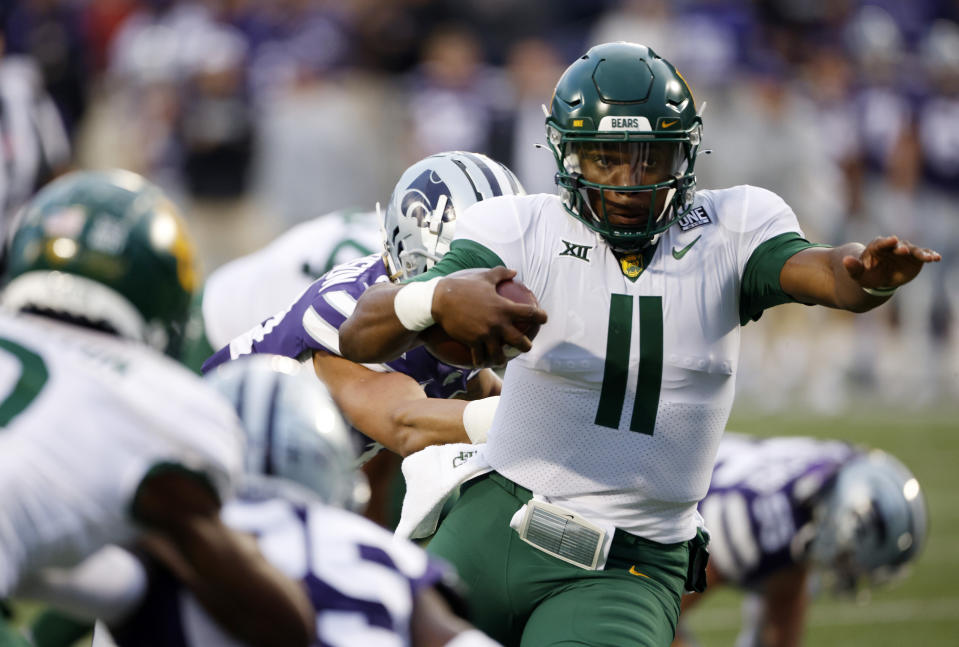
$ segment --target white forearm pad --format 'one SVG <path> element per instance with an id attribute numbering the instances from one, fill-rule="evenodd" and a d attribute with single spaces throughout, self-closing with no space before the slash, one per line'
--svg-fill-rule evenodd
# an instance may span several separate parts
<path id="1" fill-rule="evenodd" d="M 501 396 L 492 396 L 486 398 L 470 401 L 466 406 L 463 412 L 463 422 L 466 433 L 470 440 L 474 444 L 486 442 L 488 433 L 490 428 Z"/>
<path id="2" fill-rule="evenodd" d="M 431 313 L 433 296 L 437 283 L 442 277 L 438 277 L 425 281 L 414 281 L 407 284 L 398 291 L 394 298 L 394 307 L 395 313 L 400 322 L 407 330 L 414 331 L 424 330 L 435 323 Z"/>
<path id="3" fill-rule="evenodd" d="M 477 629 L 471 629 L 458 634 L 450 641 L 443 647 L 502 647 L 500 644 Z"/>

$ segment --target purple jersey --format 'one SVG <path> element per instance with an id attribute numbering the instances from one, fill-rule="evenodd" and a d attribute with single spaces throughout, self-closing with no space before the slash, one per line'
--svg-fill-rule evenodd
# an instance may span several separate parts
<path id="1" fill-rule="evenodd" d="M 302 583 L 316 612 L 317 646 L 366 645 L 411 645 L 410 626 L 415 596 L 422 590 L 435 586 L 451 573 L 446 566 L 410 542 L 394 538 L 390 532 L 357 515 L 318 503 L 298 504 L 284 498 L 232 501 L 223 509 L 223 519 L 231 528 L 254 535 L 265 558 L 284 574 Z M 206 613 L 194 596 L 163 570 L 151 571 L 150 590 L 141 608 L 113 632 L 118 645 L 186 647 L 230 647 L 239 646 Z"/>
<path id="2" fill-rule="evenodd" d="M 202 368 L 205 373 L 223 363 L 251 353 L 272 353 L 304 361 L 310 358 L 314 350 L 322 350 L 339 355 L 339 328 L 352 312 L 358 299 L 371 285 L 389 281 L 382 254 L 374 254 L 336 266 L 309 286 L 290 307 L 236 338 L 207 359 Z M 467 382 L 476 372 L 451 366 L 438 360 L 420 346 L 385 364 L 365 364 L 369 369 L 382 372 L 393 371 L 408 375 L 419 383 L 429 398 L 449 398 L 465 392 Z M 368 460 L 379 448 L 378 444 L 369 445 L 372 440 L 356 431 L 367 449 L 362 458 Z"/>
<path id="3" fill-rule="evenodd" d="M 797 563 L 799 546 L 793 545 L 798 533 L 811 519 L 813 498 L 844 464 L 858 452 L 847 443 L 799 437 L 756 438 L 727 432 L 721 441 L 708 492 L 699 507 L 710 535 L 710 560 L 725 578 L 742 586 L 753 587 L 774 572 Z"/>

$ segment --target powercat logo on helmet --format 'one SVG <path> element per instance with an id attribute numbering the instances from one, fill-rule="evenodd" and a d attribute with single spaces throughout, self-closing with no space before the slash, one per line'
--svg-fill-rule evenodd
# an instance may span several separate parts
<path id="1" fill-rule="evenodd" d="M 444 181 L 432 170 L 428 169 L 409 184 L 402 198 L 401 203 L 402 212 L 408 217 L 415 218 L 419 227 L 428 227 L 435 233 L 439 231 L 440 224 L 451 220 L 455 218 L 455 212 L 449 199 L 450 191 Z M 440 206 L 440 201 L 445 198 L 441 212 L 435 213 Z"/>
<path id="2" fill-rule="evenodd" d="M 625 130 L 632 131 L 647 132 L 652 130 L 648 119 L 644 116 L 605 116 L 600 121 L 598 131 L 620 131 Z"/>

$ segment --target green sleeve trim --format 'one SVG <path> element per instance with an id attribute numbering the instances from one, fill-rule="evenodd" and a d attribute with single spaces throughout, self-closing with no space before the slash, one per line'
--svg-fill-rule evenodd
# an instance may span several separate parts
<path id="1" fill-rule="evenodd" d="M 739 311 L 741 325 L 745 325 L 750 321 L 758 320 L 765 309 L 785 303 L 796 302 L 794 298 L 783 291 L 780 282 L 780 273 L 787 260 L 795 254 L 807 248 L 829 246 L 810 243 L 795 232 L 787 232 L 765 241 L 756 248 L 746 264 L 741 283 Z"/>
<path id="2" fill-rule="evenodd" d="M 492 268 L 505 265 L 497 254 L 483 245 L 470 240 L 460 239 L 452 242 L 450 251 L 446 254 L 428 271 L 411 279 L 411 281 L 423 281 L 438 277 L 445 276 L 454 272 L 471 268 Z"/>
<path id="3" fill-rule="evenodd" d="M 208 475 L 189 468 L 181 464 L 167 461 L 162 461 L 151 466 L 138 485 L 130 504 L 130 515 L 138 523 L 145 524 L 145 520 L 139 511 L 139 500 L 146 485 L 152 478 L 171 473 L 178 473 L 194 479 L 209 490 L 218 502 L 222 503 L 219 492 Z"/>

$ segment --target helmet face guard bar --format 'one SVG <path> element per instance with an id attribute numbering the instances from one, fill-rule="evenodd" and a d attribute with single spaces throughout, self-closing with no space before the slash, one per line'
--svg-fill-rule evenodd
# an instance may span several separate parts
<path id="1" fill-rule="evenodd" d="M 680 217 L 687 214 L 692 205 L 687 205 L 680 211 L 667 218 L 667 212 L 677 192 L 695 186 L 695 179 L 688 176 L 676 176 L 668 180 L 650 185 L 625 186 L 612 188 L 608 185 L 588 181 L 577 175 L 557 176 L 557 183 L 560 187 L 576 194 L 576 200 L 582 209 L 586 210 L 594 216 L 592 220 L 583 219 L 584 223 L 595 231 L 608 237 L 611 242 L 629 243 L 638 240 L 646 241 L 665 231 Z M 637 228 L 616 227 L 608 219 L 606 191 L 612 190 L 621 193 L 650 193 L 649 213 L 643 225 Z M 598 194 L 602 213 L 595 213 L 589 198 L 590 190 Z M 663 210 L 658 214 L 654 213 L 663 191 L 667 194 L 663 202 Z"/>
<path id="2" fill-rule="evenodd" d="M 694 167 L 701 139 L 701 122 L 697 117 L 694 125 L 684 131 L 621 132 L 585 133 L 563 129 L 549 119 L 550 147 L 561 171 L 556 174 L 556 182 L 561 191 L 567 211 L 605 238 L 618 251 L 633 251 L 649 244 L 691 209 L 696 184 Z M 637 221 L 637 227 L 616 227 L 609 219 L 607 192 L 624 194 L 649 193 L 648 213 Z M 584 177 L 584 165 L 591 165 L 581 157 L 586 152 L 602 159 L 600 164 L 608 162 L 630 168 L 630 173 L 620 173 L 622 180 L 616 183 L 593 181 Z M 654 172 L 646 172 L 646 166 L 651 164 L 668 165 Z M 649 182 L 643 180 L 649 175 L 665 179 Z M 670 144 L 674 145 L 672 152 L 666 148 Z M 598 198 L 591 201 L 591 193 Z"/>

